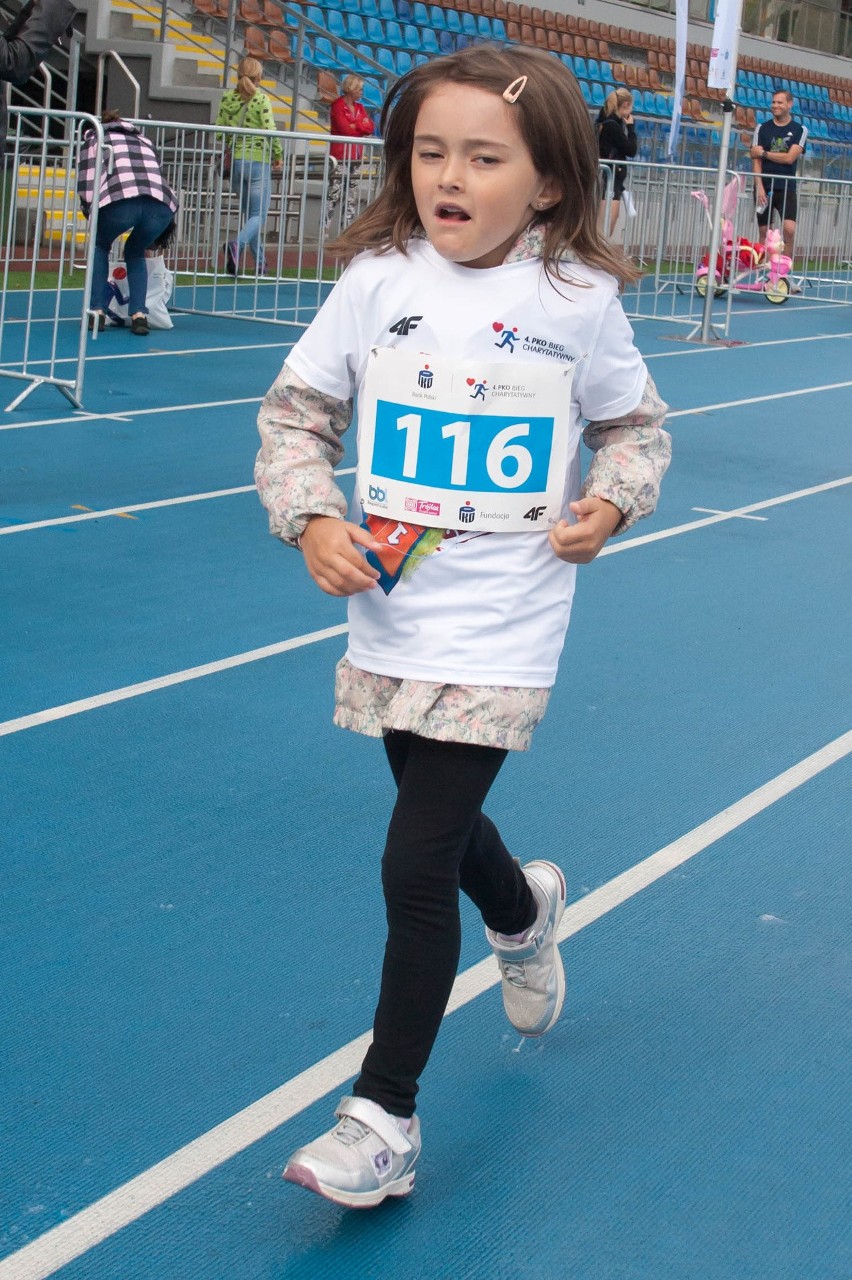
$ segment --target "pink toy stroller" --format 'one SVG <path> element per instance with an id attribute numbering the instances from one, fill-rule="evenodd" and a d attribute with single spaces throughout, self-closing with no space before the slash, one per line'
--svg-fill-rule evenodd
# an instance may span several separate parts
<path id="1" fill-rule="evenodd" d="M 729 288 L 737 292 L 762 292 L 770 303 L 780 305 L 787 301 L 790 291 L 789 275 L 792 264 L 791 258 L 783 252 L 783 238 L 776 229 L 767 230 L 765 244 L 756 244 L 743 237 L 733 238 L 733 221 L 736 205 L 745 181 L 744 175 L 738 175 L 724 188 L 722 204 L 722 235 L 716 259 L 713 288 L 716 296 L 720 296 Z M 695 289 L 702 297 L 706 296 L 710 271 L 708 251 L 698 264 L 695 273 Z M 712 231 L 712 224 L 707 193 L 693 190 L 690 194 L 702 204 Z"/>

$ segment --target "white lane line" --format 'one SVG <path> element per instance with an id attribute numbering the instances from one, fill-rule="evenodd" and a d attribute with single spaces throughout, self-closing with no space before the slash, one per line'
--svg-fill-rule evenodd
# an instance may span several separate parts
<path id="1" fill-rule="evenodd" d="M 0 1262 L 0 1280 L 42 1280 L 168 1200 L 344 1084 L 357 1072 L 372 1036 L 368 1031 L 60 1224 Z M 690 831 L 568 907 L 558 933 L 560 943 L 572 937 L 754 817 L 852 752 L 851 730 Z M 445 1017 L 469 1003 L 500 982 L 499 972 L 490 956 L 457 976 Z"/>
<path id="2" fill-rule="evenodd" d="M 121 516 L 133 512 L 144 511 L 242 494 L 256 491 L 256 486 L 252 484 L 233 488 L 125 506 L 91 511 L 80 514 L 24 524 L 0 527 L 0 536 L 8 534 L 18 533 L 51 527 L 60 526 L 114 516 Z M 334 473 L 337 478 L 355 473 L 355 467 L 340 469 Z"/>
<path id="3" fill-rule="evenodd" d="M 0 736 L 5 736 L 115 703 L 236 667 L 348 632 L 345 624 L 294 638 L 213 662 L 57 706 L 0 723 Z M 765 509 L 834 489 L 852 483 L 852 475 L 732 511 L 608 545 L 599 554 L 599 558 L 662 540 L 743 516 L 755 511 Z M 84 513 L 88 518 L 100 513 Z M 126 512 L 133 508 L 119 509 Z"/>
<path id="4" fill-rule="evenodd" d="M 687 416 L 727 408 L 804 395 L 848 387 L 852 382 L 837 383 L 739 400 L 672 411 L 668 414 L 669 418 Z M 124 411 L 130 419 L 154 415 L 260 403 L 264 396 L 167 406 Z M 81 424 L 111 419 L 115 415 L 109 413 L 97 414 L 81 411 L 67 417 L 36 420 L 28 422 L 0 422 L 0 431 L 27 429 L 34 427 Z M 661 358 L 672 355 L 693 353 L 666 352 L 644 358 Z"/>
<path id="5" fill-rule="evenodd" d="M 147 346 L 143 351 L 122 352 L 117 350 L 104 354 L 96 354 L 92 346 L 87 347 L 86 364 L 109 361 L 132 360 L 146 358 L 203 356 L 222 353 L 229 355 L 268 349 L 281 349 L 294 346 L 293 338 L 279 342 L 261 343 L 232 346 L 172 349 Z M 77 356 L 55 359 L 54 365 L 69 364 L 76 364 Z M 28 368 L 35 368 L 40 365 L 51 365 L 50 359 L 29 361 Z"/>
<path id="6" fill-rule="evenodd" d="M 737 513 L 726 512 L 721 510 L 701 507 L 693 507 L 692 510 L 700 513 L 716 515 L 733 515 L 737 518 L 759 522 L 767 522 L 767 517 L 751 515 L 744 515 Z"/>
<path id="7" fill-rule="evenodd" d="M 0 527 L 0 535 L 18 532 L 24 532 L 56 525 L 76 522 L 83 519 L 93 519 L 132 511 L 145 510 L 230 495 L 251 490 L 254 486 L 246 486 L 242 489 L 227 489 L 199 495 L 189 495 L 183 498 L 164 500 L 88 513 L 84 516 L 66 517 L 20 525 Z M 780 399 L 845 388 L 852 385 L 852 380 L 838 383 L 798 390 L 672 411 L 668 413 L 667 420 Z M 259 403 L 259 397 L 241 401 L 225 402 L 213 402 L 209 405 L 186 405 L 184 409 L 219 407 L 226 404 Z M 138 416 L 168 413 L 176 410 L 170 407 L 139 411 Z M 338 471 L 338 475 L 353 474 L 354 468 Z M 0 430 L 11 429 L 0 424 Z M 69 419 L 63 421 L 80 421 L 83 419 Z M 734 516 L 741 513 L 729 513 Z M 697 525 L 684 527 L 702 527 Z M 35 423 L 28 425 L 42 425 Z"/>
<path id="8" fill-rule="evenodd" d="M 642 535 L 611 543 L 605 546 L 599 554 L 599 558 L 696 530 L 734 519 L 747 517 L 752 513 L 852 484 L 852 476 L 847 476 L 819 485 L 718 514 L 646 535 Z"/>
<path id="9" fill-rule="evenodd" d="M 743 350 L 750 352 L 758 348 L 781 346 L 810 342 L 852 338 L 852 332 L 842 332 L 813 335 L 805 337 L 774 339 L 758 342 L 747 342 L 743 347 L 729 348 L 722 345 L 702 345 L 684 350 L 658 352 L 642 355 L 645 361 L 670 357 L 688 356 L 722 351 L 727 353 L 731 351 Z"/>
<path id="10" fill-rule="evenodd" d="M 344 634 L 349 630 L 344 623 L 222 659 L 68 703 L 0 723 L 0 736 L 4 736 L 167 688 L 228 670 Z"/>
<path id="11" fill-rule="evenodd" d="M 680 417 L 711 412 L 724 409 L 762 403 L 852 387 L 852 380 L 835 383 L 810 387 L 729 401 L 672 411 L 667 416 L 667 420 Z"/>
<path id="12" fill-rule="evenodd" d="M 137 418 L 164 414 L 261 403 L 263 395 L 243 398 L 184 404 L 178 404 L 134 410 L 122 411 L 123 420 L 133 420 Z M 0 431 L 16 430 L 42 426 L 85 424 L 91 422 L 112 420 L 116 413 L 91 414 L 82 412 L 63 418 L 46 419 L 28 422 L 0 422 Z"/>

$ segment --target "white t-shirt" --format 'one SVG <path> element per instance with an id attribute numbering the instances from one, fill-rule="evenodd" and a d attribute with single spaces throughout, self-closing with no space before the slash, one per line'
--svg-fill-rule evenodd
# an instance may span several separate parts
<path id="1" fill-rule="evenodd" d="M 473 367 L 496 361 L 576 362 L 569 416 L 569 461 L 565 476 L 563 513 L 580 492 L 579 446 L 583 419 L 600 421 L 622 416 L 639 405 L 647 375 L 619 300 L 613 276 L 573 262 L 567 270 L 579 283 L 551 285 L 538 258 L 479 271 L 443 260 L 425 240 L 411 242 L 407 254 L 361 255 L 349 266 L 311 326 L 288 356 L 287 364 L 314 389 L 345 401 L 361 388 L 371 347 L 395 347 L 428 357 L 471 361 Z M 549 687 L 554 681 L 570 613 L 576 569 L 555 557 L 545 533 L 464 533 L 445 540 L 387 594 L 379 588 L 350 597 L 348 658 L 355 666 L 377 674 L 459 684 Z M 363 519 L 357 490 L 349 517 L 357 524 Z"/>

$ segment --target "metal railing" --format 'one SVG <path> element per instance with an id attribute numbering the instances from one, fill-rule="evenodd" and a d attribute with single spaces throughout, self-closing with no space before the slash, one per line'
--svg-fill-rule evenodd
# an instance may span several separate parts
<path id="1" fill-rule="evenodd" d="M 309 324 L 341 268 L 325 248 L 329 241 L 376 196 L 382 177 L 382 143 L 364 138 L 362 161 L 337 168 L 329 153 L 331 136 L 278 132 L 283 154 L 279 173 L 263 162 L 269 185 L 269 208 L 257 261 L 246 248 L 239 256 L 236 275 L 222 247 L 233 243 L 247 216 L 245 194 L 220 176 L 225 145 L 239 139 L 270 148 L 270 133 L 234 128 L 137 121 L 158 150 L 166 178 L 179 196 L 178 234 L 167 263 L 176 272 L 171 310 L 302 327 Z M 798 184 L 798 221 L 794 261 L 777 289 L 759 252 L 750 258 L 745 246 L 758 240 L 750 180 L 744 178 L 722 249 L 732 246 L 730 268 L 716 281 L 707 262 L 712 229 L 701 193 L 711 209 L 719 177 L 714 167 L 628 162 L 628 185 L 637 207 L 635 218 L 621 212 L 613 235 L 646 270 L 641 280 L 623 292 L 627 315 L 696 328 L 704 312 L 705 297 L 718 291 L 712 314 L 713 337 L 732 335 L 743 299 L 762 306 L 800 291 L 803 299 L 838 305 L 852 304 L 852 182 L 804 177 Z M 87 317 L 98 210 L 87 223 L 79 217 L 74 177 L 83 130 L 100 124 L 87 114 L 13 108 L 0 228 L 4 253 L 0 310 L 0 375 L 28 383 L 8 408 L 14 408 L 39 385 L 52 384 L 75 404 L 81 405 L 88 342 Z M 340 196 L 333 210 L 328 197 L 333 190 Z"/>

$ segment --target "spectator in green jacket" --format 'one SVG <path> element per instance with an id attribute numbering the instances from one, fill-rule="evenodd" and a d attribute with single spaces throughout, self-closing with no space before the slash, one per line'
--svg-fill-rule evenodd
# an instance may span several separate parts
<path id="1" fill-rule="evenodd" d="M 268 96 L 259 87 L 263 72 L 262 63 L 251 57 L 245 57 L 238 63 L 236 88 L 224 94 L 215 123 L 230 127 L 245 126 L 247 130 L 268 131 L 272 135 L 268 140 L 257 133 L 241 135 L 224 135 L 226 148 L 232 151 L 230 183 L 239 196 L 241 228 L 236 238 L 224 246 L 225 266 L 230 275 L 236 275 L 240 267 L 240 258 L 247 245 L 253 252 L 256 274 L 265 274 L 266 268 L 263 235 L 270 202 L 272 172 L 281 172 L 283 155 Z"/>

